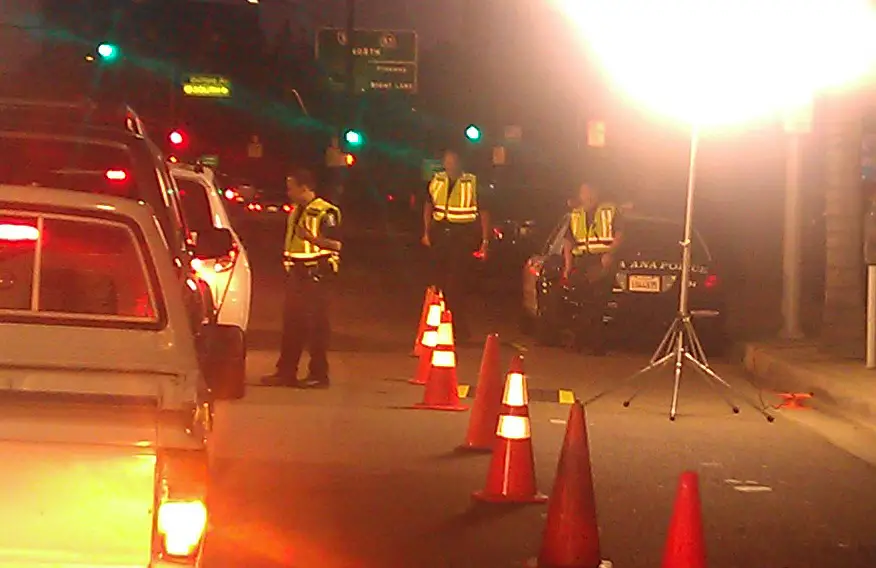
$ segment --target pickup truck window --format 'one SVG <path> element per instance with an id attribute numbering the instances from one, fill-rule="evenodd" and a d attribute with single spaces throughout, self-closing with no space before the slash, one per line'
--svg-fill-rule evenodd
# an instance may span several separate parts
<path id="1" fill-rule="evenodd" d="M 139 191 L 133 170 L 131 157 L 124 146 L 95 141 L 89 142 L 71 138 L 42 136 L 22 133 L 0 132 L 0 183 L 16 185 L 33 185 L 128 197 L 139 197 Z"/>
<path id="2" fill-rule="evenodd" d="M 45 320 L 96 325 L 107 323 L 155 324 L 159 321 L 155 292 L 140 244 L 130 227 L 123 223 L 96 218 L 49 214 L 36 214 L 0 211 L 0 319 L 37 318 L 41 323 Z"/>

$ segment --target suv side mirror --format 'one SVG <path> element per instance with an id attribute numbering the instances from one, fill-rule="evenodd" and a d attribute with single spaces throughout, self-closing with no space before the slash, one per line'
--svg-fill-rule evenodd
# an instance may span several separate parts
<path id="1" fill-rule="evenodd" d="M 194 251 L 197 257 L 202 258 L 220 258 L 228 255 L 235 247 L 234 237 L 229 229 L 221 228 L 211 228 L 206 230 L 198 232 L 197 241 L 194 247 Z"/>
<path id="2" fill-rule="evenodd" d="M 246 349 L 245 336 L 242 329 L 233 325 L 211 324 L 204 330 L 206 343 L 205 366 L 204 371 L 206 383 L 217 400 L 230 400 L 243 398 L 245 392 L 246 370 Z"/>

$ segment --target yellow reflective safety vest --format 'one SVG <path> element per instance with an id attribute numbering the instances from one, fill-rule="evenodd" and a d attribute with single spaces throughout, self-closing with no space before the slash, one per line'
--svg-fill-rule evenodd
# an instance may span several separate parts
<path id="1" fill-rule="evenodd" d="M 333 215 L 333 222 L 340 224 L 340 210 L 332 204 L 320 198 L 316 198 L 304 207 L 303 211 L 299 211 L 297 207 L 288 217 L 284 251 L 284 265 L 287 271 L 294 265 L 316 266 L 320 260 L 327 259 L 334 272 L 339 271 L 340 257 L 338 252 L 321 248 L 310 242 L 301 238 L 296 235 L 296 227 L 304 227 L 316 236 L 320 236 L 324 221 Z"/>
<path id="2" fill-rule="evenodd" d="M 609 250 L 614 241 L 614 233 L 613 224 L 618 208 L 612 203 L 603 203 L 596 208 L 592 218 L 587 218 L 587 211 L 582 207 L 574 208 L 570 214 L 570 231 L 575 244 L 573 254 L 578 256 L 586 254 L 602 254 Z"/>
<path id="3" fill-rule="evenodd" d="M 445 221 L 456 224 L 470 223 L 476 220 L 478 215 L 477 188 L 477 178 L 472 174 L 464 173 L 456 181 L 453 187 L 449 189 L 449 178 L 446 172 L 438 172 L 433 177 L 429 186 L 429 192 L 432 198 L 433 206 L 433 220 L 437 222 Z"/>

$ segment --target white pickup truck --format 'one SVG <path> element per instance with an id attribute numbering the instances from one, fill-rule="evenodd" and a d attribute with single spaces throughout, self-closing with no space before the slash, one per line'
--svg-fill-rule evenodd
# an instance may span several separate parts
<path id="1" fill-rule="evenodd" d="M 207 447 L 216 395 L 242 382 L 243 337 L 238 329 L 197 321 L 186 307 L 196 289 L 169 250 L 150 207 L 142 202 L 94 194 L 29 187 L 0 185 L 0 514 L 0 567 L 42 567 L 47 568 L 201 566 L 209 518 Z"/>

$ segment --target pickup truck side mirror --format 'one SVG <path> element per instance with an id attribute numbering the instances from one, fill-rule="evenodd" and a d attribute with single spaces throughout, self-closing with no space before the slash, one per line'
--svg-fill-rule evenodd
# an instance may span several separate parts
<path id="1" fill-rule="evenodd" d="M 208 258 L 213 259 L 228 256 L 235 246 L 233 235 L 229 229 L 221 228 L 210 228 L 210 229 L 198 232 L 197 241 L 194 247 L 195 255 L 199 258 L 206 259 Z"/>
<path id="2" fill-rule="evenodd" d="M 212 324 L 205 329 L 206 353 L 204 374 L 207 385 L 217 400 L 229 400 L 242 398 L 245 393 L 246 365 L 246 348 L 244 332 L 241 328 L 232 325 Z"/>

